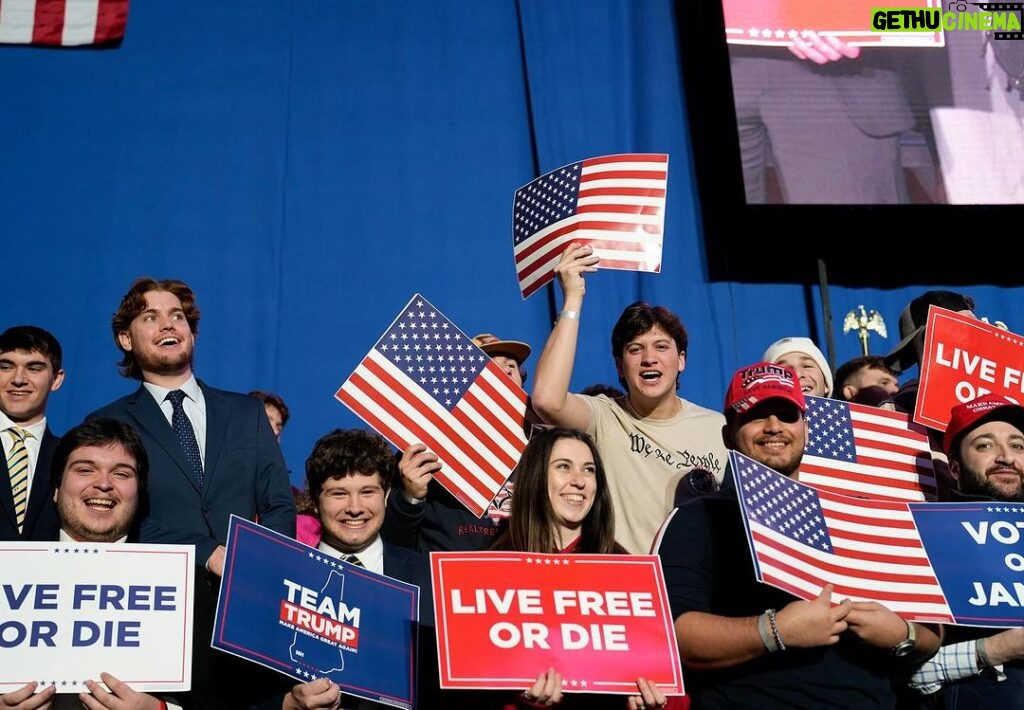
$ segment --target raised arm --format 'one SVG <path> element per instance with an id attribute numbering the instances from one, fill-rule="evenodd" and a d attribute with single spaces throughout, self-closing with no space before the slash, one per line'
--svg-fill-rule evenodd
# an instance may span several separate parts
<path id="1" fill-rule="evenodd" d="M 394 488 L 388 498 L 386 515 L 382 528 L 382 535 L 393 544 L 412 549 L 420 550 L 420 532 L 426 509 L 429 483 L 441 468 L 441 464 L 437 456 L 421 443 L 415 443 L 405 449 L 398 464 L 398 473 Z"/>
<path id="2" fill-rule="evenodd" d="M 588 429 L 590 422 L 590 410 L 581 398 L 568 392 L 573 369 L 578 336 L 579 318 L 585 292 L 585 273 L 596 272 L 599 258 L 593 255 L 593 249 L 588 245 L 571 244 L 563 253 L 555 270 L 563 295 L 563 309 L 552 330 L 542 352 L 536 368 L 534 384 L 531 397 L 534 409 L 546 423 L 569 427 L 583 431 Z"/>

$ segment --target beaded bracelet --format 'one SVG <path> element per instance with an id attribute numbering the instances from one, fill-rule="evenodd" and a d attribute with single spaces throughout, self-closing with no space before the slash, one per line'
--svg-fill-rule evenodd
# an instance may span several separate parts
<path id="1" fill-rule="evenodd" d="M 786 647 L 782 640 L 777 627 L 776 618 L 776 613 L 774 609 L 768 609 L 765 613 L 767 615 L 773 637 L 780 651 L 785 651 Z"/>

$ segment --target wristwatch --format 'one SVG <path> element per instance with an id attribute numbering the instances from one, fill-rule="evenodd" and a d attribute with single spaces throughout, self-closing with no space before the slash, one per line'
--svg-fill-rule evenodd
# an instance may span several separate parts
<path id="1" fill-rule="evenodd" d="M 890 649 L 890 653 L 894 656 L 900 658 L 908 656 L 914 650 L 916 643 L 916 627 L 910 620 L 904 620 L 907 627 L 907 638 L 900 642 Z"/>

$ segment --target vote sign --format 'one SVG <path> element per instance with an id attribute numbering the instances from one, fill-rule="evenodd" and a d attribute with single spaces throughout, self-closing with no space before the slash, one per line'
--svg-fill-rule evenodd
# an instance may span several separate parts
<path id="1" fill-rule="evenodd" d="M 683 685 L 671 611 L 658 556 L 650 555 L 537 554 L 514 552 L 432 552 L 431 562 L 442 688 L 524 689 L 543 671 L 552 666 L 564 679 L 563 692 L 636 693 L 636 679 L 643 676 L 659 685 L 666 694 L 683 694 Z"/>

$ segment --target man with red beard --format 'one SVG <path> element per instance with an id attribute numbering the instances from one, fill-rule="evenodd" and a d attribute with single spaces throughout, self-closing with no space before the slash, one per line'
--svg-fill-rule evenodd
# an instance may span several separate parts
<path id="1" fill-rule="evenodd" d="M 1024 707 L 1024 627 L 1005 630 L 951 625 L 947 629 L 943 647 L 915 673 L 910 685 L 923 694 L 921 705 L 925 707 L 1002 708 Z M 987 395 L 953 408 L 943 442 L 949 463 L 949 471 L 958 486 L 947 493 L 944 499 L 951 502 L 1024 503 L 1024 408 L 1003 396 Z"/>
<path id="2" fill-rule="evenodd" d="M 209 708 L 245 706 L 239 692 L 225 697 L 224 677 L 233 678 L 232 687 L 250 689 L 261 698 L 256 679 L 246 683 L 243 676 L 257 667 L 209 647 L 224 558 L 229 519 L 233 513 L 293 538 L 296 533 L 296 511 L 287 468 L 261 401 L 245 394 L 218 390 L 197 379 L 191 366 L 200 315 L 192 289 L 180 280 L 137 279 L 123 298 L 111 321 L 114 340 L 122 354 L 121 375 L 141 381 L 138 390 L 94 412 L 89 418 L 114 418 L 128 423 L 138 431 L 150 459 L 150 506 L 141 523 L 140 542 L 195 544 L 197 565 L 193 676 L 193 691 L 210 693 Z"/>

